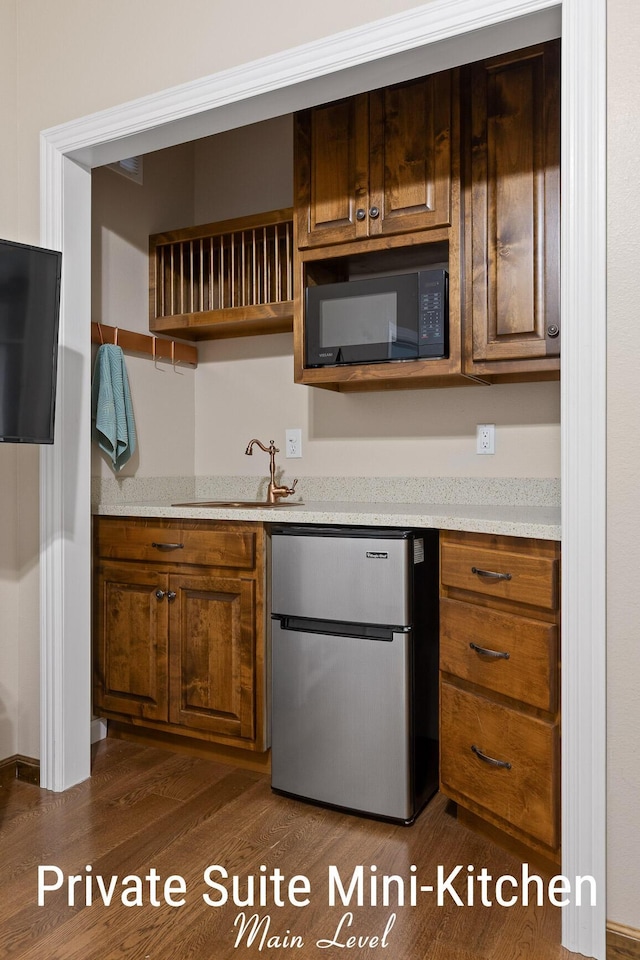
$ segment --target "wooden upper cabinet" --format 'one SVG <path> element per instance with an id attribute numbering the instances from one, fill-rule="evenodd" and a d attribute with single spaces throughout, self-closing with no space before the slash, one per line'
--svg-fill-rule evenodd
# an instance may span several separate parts
<path id="1" fill-rule="evenodd" d="M 370 139 L 369 236 L 415 231 L 449 225 L 451 221 L 451 107 L 452 87 L 451 71 L 446 71 L 425 78 L 373 92 L 370 96 Z"/>
<path id="2" fill-rule="evenodd" d="M 356 211 L 367 204 L 368 134 L 368 94 L 358 96 L 313 108 L 297 115 L 294 165 L 296 180 L 296 215 L 299 246 L 312 246 L 353 240 L 366 236 L 366 222 L 357 219 Z"/>
<path id="3" fill-rule="evenodd" d="M 560 42 L 554 41 L 469 66 L 465 78 L 465 142 L 466 286 L 466 372 L 477 375 L 532 373 L 545 374 L 559 371 L 559 152 L 560 128 L 559 73 Z"/>
<path id="4" fill-rule="evenodd" d="M 450 225 L 451 218 L 451 70 L 428 77 L 310 109 L 296 115 L 296 147 L 295 158 L 297 239 L 300 249 Z"/>

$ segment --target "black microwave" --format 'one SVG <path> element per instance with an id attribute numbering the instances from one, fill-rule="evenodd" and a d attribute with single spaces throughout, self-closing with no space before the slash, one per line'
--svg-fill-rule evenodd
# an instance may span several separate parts
<path id="1" fill-rule="evenodd" d="M 443 269 L 431 269 L 410 273 L 310 286 L 305 291 L 305 364 L 309 367 L 349 364 L 358 364 L 411 359 L 435 359 L 448 357 L 448 272 Z"/>

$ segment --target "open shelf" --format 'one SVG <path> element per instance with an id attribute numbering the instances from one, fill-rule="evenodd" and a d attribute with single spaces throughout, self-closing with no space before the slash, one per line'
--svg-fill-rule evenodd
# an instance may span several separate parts
<path id="1" fill-rule="evenodd" d="M 293 236 L 292 209 L 284 209 L 248 217 L 183 229 L 151 236 L 149 252 L 150 286 L 150 331 L 192 340 L 233 337 L 282 332 L 293 329 Z"/>
<path id="2" fill-rule="evenodd" d="M 448 358 L 439 360 L 410 360 L 388 361 L 371 364 L 356 364 L 337 367 L 303 368 L 296 382 L 341 392 L 358 392 L 403 389 L 422 389 L 432 387 L 471 385 L 484 382 L 478 378 L 469 377 L 462 374 Z"/>
<path id="3" fill-rule="evenodd" d="M 390 238 L 379 239 L 307 251 L 298 251 L 296 259 L 300 291 L 309 286 L 392 273 L 404 273 L 422 269 L 441 267 L 449 271 L 449 356 L 442 359 L 395 360 L 375 363 L 314 367 L 305 366 L 304 308 L 302 296 L 296 318 L 294 333 L 295 379 L 297 383 L 345 392 L 469 385 L 483 381 L 463 375 L 461 353 L 462 340 L 459 247 L 455 230 L 444 228 Z"/>

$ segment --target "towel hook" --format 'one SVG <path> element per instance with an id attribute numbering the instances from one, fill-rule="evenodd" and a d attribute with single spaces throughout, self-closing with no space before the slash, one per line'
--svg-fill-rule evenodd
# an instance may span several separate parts
<path id="1" fill-rule="evenodd" d="M 97 326 L 97 327 L 101 345 L 104 345 L 104 340 L 102 328 L 100 323 L 98 321 Z"/>
<path id="2" fill-rule="evenodd" d="M 114 345 L 118 345 L 118 328 L 117 325 L 114 329 Z"/>
<path id="3" fill-rule="evenodd" d="M 171 361 L 173 366 L 175 367 L 175 342 L 173 339 L 171 342 Z"/>
<path id="4" fill-rule="evenodd" d="M 156 357 L 156 337 L 152 335 L 152 357 L 155 363 Z"/>

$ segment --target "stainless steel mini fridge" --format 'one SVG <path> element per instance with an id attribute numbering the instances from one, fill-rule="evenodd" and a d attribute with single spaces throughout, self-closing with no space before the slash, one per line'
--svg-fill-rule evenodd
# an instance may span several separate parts
<path id="1" fill-rule="evenodd" d="M 282 793 L 368 815 L 410 823 L 438 786 L 438 543 L 436 530 L 421 530 L 283 525 L 274 529 L 272 539 L 272 788 Z"/>

